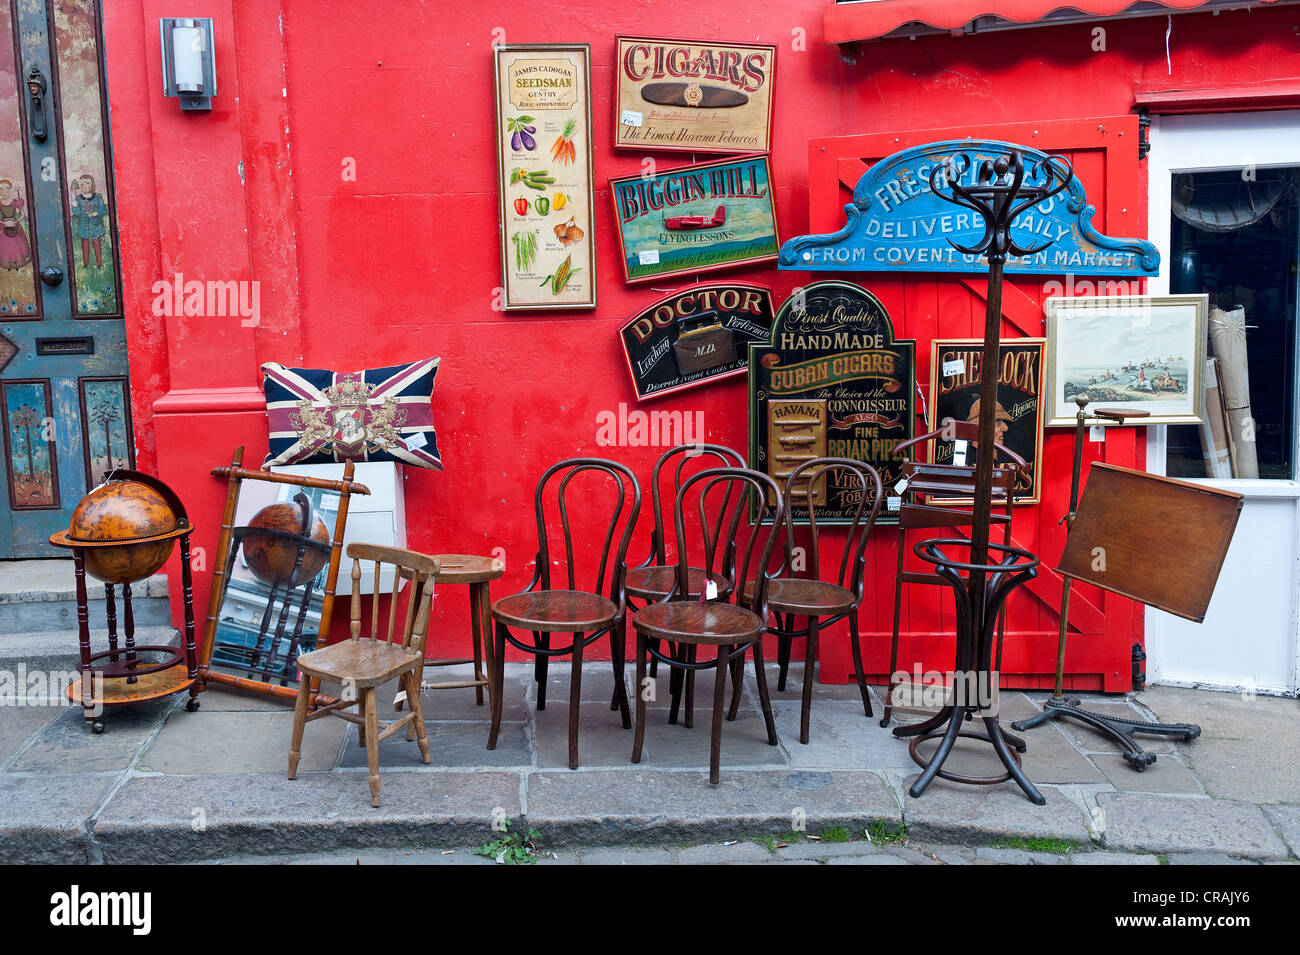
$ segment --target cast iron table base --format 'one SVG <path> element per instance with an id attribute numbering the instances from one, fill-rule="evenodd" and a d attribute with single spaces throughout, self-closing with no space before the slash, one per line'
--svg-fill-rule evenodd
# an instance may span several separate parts
<path id="1" fill-rule="evenodd" d="M 1145 751 L 1133 738 L 1134 733 L 1161 736 L 1185 742 L 1198 738 L 1202 732 L 1199 725 L 1182 723 L 1172 724 L 1152 723 L 1109 716 L 1082 709 L 1077 698 L 1052 698 L 1045 701 L 1043 711 L 1031 718 L 1014 722 L 1013 729 L 1025 731 L 1057 717 L 1070 717 L 1115 740 L 1122 748 L 1122 757 L 1140 772 L 1157 761 L 1156 755 Z"/>
<path id="2" fill-rule="evenodd" d="M 922 559 L 936 565 L 936 573 L 950 583 L 956 594 L 957 628 L 957 649 L 952 702 L 923 723 L 894 729 L 898 738 L 914 737 L 908 751 L 923 771 L 908 790 L 911 797 L 920 797 L 936 776 L 955 782 L 984 785 L 1014 781 L 1035 805 L 1044 805 L 1046 800 L 1022 770 L 1018 753 L 1026 749 L 1023 741 L 1006 733 L 989 707 L 991 701 L 984 691 L 993 686 L 992 652 L 997 621 L 1002 605 L 1013 588 L 1035 577 L 1039 559 L 1024 549 L 989 542 L 988 549 L 1004 555 L 998 563 L 978 564 L 950 560 L 940 548 L 971 546 L 971 541 L 962 539 L 935 539 L 917 543 L 913 551 Z M 990 743 L 1007 771 L 999 776 L 969 777 L 942 769 L 958 738 L 978 739 Z M 976 623 L 966 580 L 961 571 L 986 572 L 982 619 Z M 923 741 L 941 739 L 935 754 L 927 760 L 918 751 Z M 965 722 L 982 719 L 985 733 L 964 731 Z"/>

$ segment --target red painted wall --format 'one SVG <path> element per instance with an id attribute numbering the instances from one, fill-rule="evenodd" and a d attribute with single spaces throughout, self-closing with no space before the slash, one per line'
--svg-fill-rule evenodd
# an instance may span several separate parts
<path id="1" fill-rule="evenodd" d="M 267 442 L 256 367 L 264 361 L 353 369 L 442 355 L 434 403 L 445 472 L 407 471 L 408 546 L 425 551 L 506 549 L 507 573 L 493 595 L 507 595 L 527 582 L 536 541 L 529 507 L 535 477 L 560 456 L 610 454 L 646 476 L 660 449 L 598 447 L 596 415 L 635 402 L 615 336 L 620 322 L 681 282 L 629 289 L 622 283 L 605 179 L 639 171 L 642 155 L 610 149 L 613 39 L 620 32 L 779 43 L 773 168 L 782 237 L 809 231 L 807 141 L 823 136 L 1002 123 L 1128 114 L 1138 91 L 1246 85 L 1296 76 L 1300 12 L 1288 8 L 1174 17 L 1167 66 L 1164 17 L 1107 23 L 1105 52 L 1095 52 L 1091 25 L 859 45 L 852 63 L 821 41 L 822 0 L 711 4 L 666 0 L 642 8 L 588 0 L 501 4 L 321 4 L 307 0 L 195 0 L 184 12 L 214 18 L 220 90 L 210 114 L 184 114 L 161 94 L 157 20 L 176 11 L 162 0 L 118 0 L 105 6 L 106 50 L 139 463 L 173 485 L 187 502 L 208 560 L 198 579 L 196 607 L 202 619 L 224 487 L 206 473 L 241 443 L 259 461 Z M 504 42 L 592 42 L 599 309 L 589 312 L 504 315 L 491 307 L 500 276 L 490 48 Z M 187 278 L 260 282 L 260 324 L 242 328 L 239 319 L 155 315 L 153 282 Z M 703 414 L 707 439 L 743 449 L 748 441 L 743 382 L 734 380 L 646 406 Z M 769 285 L 779 302 L 809 275 L 750 268 L 724 276 Z M 464 600 L 454 593 L 435 614 L 436 641 L 463 640 Z M 646 547 L 648 520 L 633 549 L 638 560 Z M 1054 666 L 1050 652 L 1035 662 L 1043 674 Z M 341 177 L 346 162 L 355 163 L 355 182 Z"/>

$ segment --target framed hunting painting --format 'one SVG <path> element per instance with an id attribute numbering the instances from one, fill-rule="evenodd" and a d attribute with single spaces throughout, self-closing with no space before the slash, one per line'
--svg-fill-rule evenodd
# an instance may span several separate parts
<path id="1" fill-rule="evenodd" d="M 1208 295 L 1051 297 L 1045 301 L 1048 343 L 1046 426 L 1074 426 L 1077 407 L 1072 400 L 1076 394 L 1086 393 L 1094 406 L 1113 406 L 1150 412 L 1141 424 L 1200 424 L 1204 413 L 1204 373 L 1206 356 Z"/>
<path id="2" fill-rule="evenodd" d="M 770 151 L 776 47 L 772 45 L 625 37 L 617 37 L 616 62 L 617 87 L 614 102 L 615 147 L 628 149 L 685 151 L 695 153 L 739 153 Z"/>
<path id="3" fill-rule="evenodd" d="M 1015 491 L 1016 503 L 1037 503 L 1040 498 L 1040 465 L 1043 430 L 1043 364 L 1046 340 L 1041 338 L 1003 340 L 999 353 L 997 397 L 995 410 L 995 440 L 1026 460 L 1030 473 L 1019 473 Z M 978 423 L 981 417 L 980 398 L 984 371 L 982 367 L 983 339 L 934 339 L 931 344 L 930 392 L 932 408 L 932 429 L 940 429 L 948 419 Z M 970 464 L 975 458 L 962 442 L 940 439 L 934 439 L 930 461 L 939 464 Z M 971 505 L 971 499 L 933 498 L 927 503 Z M 995 463 L 1006 462 L 1001 453 Z"/>
<path id="4" fill-rule="evenodd" d="M 654 175 L 635 175 L 609 179 L 625 279 L 629 284 L 682 275 L 775 261 L 779 247 L 770 165 L 766 154 L 700 163 L 656 171 Z"/>
<path id="5" fill-rule="evenodd" d="M 496 121 L 502 280 L 501 306 L 504 310 L 594 308 L 596 304 L 595 259 L 593 248 L 593 171 L 591 137 L 590 48 L 588 44 L 560 45 L 517 44 L 494 47 Z"/>

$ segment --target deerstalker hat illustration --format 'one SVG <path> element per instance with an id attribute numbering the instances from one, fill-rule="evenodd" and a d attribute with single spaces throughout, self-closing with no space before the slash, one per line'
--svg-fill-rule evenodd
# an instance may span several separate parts
<path id="1" fill-rule="evenodd" d="M 1004 408 L 1000 402 L 995 403 L 995 421 L 1000 420 L 1010 422 L 1014 420 Z M 967 420 L 976 420 L 979 416 L 981 399 L 977 396 L 968 413 Z"/>

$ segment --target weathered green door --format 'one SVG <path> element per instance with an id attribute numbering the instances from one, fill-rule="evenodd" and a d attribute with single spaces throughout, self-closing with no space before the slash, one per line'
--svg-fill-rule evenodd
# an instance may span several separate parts
<path id="1" fill-rule="evenodd" d="M 48 535 L 67 524 L 76 502 L 114 466 L 133 466 L 134 459 L 107 109 L 98 3 L 91 0 L 0 0 L 0 407 L 4 465 L 0 470 L 0 557 L 63 556 L 48 545 Z"/>

